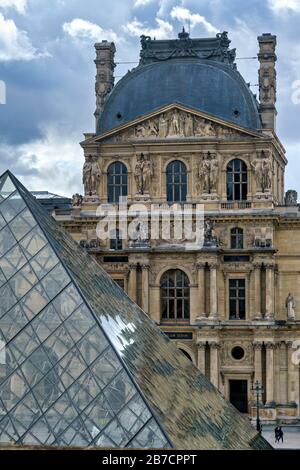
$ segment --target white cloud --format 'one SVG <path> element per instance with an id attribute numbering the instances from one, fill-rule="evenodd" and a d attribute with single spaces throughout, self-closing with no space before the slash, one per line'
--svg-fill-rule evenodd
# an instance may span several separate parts
<path id="1" fill-rule="evenodd" d="M 281 13 L 283 9 L 284 10 L 290 10 L 296 12 L 300 12 L 300 0 L 268 0 L 268 3 L 272 10 L 276 13 Z"/>
<path id="2" fill-rule="evenodd" d="M 30 60 L 49 55 L 45 53 L 39 53 L 36 48 L 32 45 L 29 39 L 26 31 L 19 30 L 13 20 L 7 19 L 0 12 L 0 61 L 25 60 Z"/>
<path id="3" fill-rule="evenodd" d="M 134 4 L 134 7 L 140 7 L 145 6 L 153 2 L 155 0 L 136 0 Z"/>
<path id="4" fill-rule="evenodd" d="M 28 0 L 0 0 L 0 8 L 13 8 L 19 12 L 17 13 L 24 14 L 26 13 L 27 1 Z"/>
<path id="5" fill-rule="evenodd" d="M 145 23 L 140 21 L 135 17 L 134 20 L 128 23 L 123 27 L 124 31 L 133 36 L 139 36 L 143 35 L 150 36 L 157 39 L 164 39 L 171 38 L 173 34 L 173 27 L 170 23 L 159 18 L 156 18 L 157 27 L 151 28 Z"/>
<path id="6" fill-rule="evenodd" d="M 111 30 L 105 30 L 100 26 L 96 24 L 89 21 L 78 18 L 74 18 L 71 22 L 67 22 L 63 24 L 63 30 L 73 38 L 80 39 L 85 39 L 92 40 L 97 42 L 99 41 L 106 40 L 116 42 L 120 42 L 121 40 L 116 33 Z"/>
<path id="7" fill-rule="evenodd" d="M 8 145 L 4 144 L 0 145 L 0 175 L 8 168 L 19 178 L 29 190 L 47 190 L 58 194 L 70 196 L 76 192 L 82 192 L 81 183 L 81 170 L 83 162 L 83 156 L 82 151 L 78 143 L 79 135 L 75 133 L 70 133 L 66 129 L 62 131 L 58 126 L 51 126 L 43 128 L 43 137 L 39 139 L 18 146 Z"/>
<path id="8" fill-rule="evenodd" d="M 200 24 L 209 33 L 215 34 L 219 32 L 219 30 L 209 22 L 207 21 L 205 17 L 197 13 L 192 13 L 189 9 L 179 6 L 175 6 L 172 10 L 170 14 L 172 18 L 185 23 L 189 23 L 192 29 Z"/>

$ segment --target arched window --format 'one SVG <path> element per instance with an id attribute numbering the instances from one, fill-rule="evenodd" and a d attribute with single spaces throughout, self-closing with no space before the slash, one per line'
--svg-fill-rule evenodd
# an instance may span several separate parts
<path id="1" fill-rule="evenodd" d="M 107 173 L 107 186 L 108 202 L 114 203 L 118 203 L 120 196 L 127 196 L 128 192 L 127 185 L 127 169 L 125 165 L 121 162 L 116 162 L 111 164 L 108 168 Z"/>
<path id="2" fill-rule="evenodd" d="M 111 235 L 110 244 L 110 249 L 115 250 L 121 250 L 123 249 L 123 245 L 120 231 L 118 230 L 120 229 L 115 229 L 117 230 L 112 231 Z"/>
<path id="3" fill-rule="evenodd" d="M 172 320 L 170 321 L 180 322 L 188 320 L 190 317 L 190 305 L 189 282 L 187 275 L 182 270 L 174 269 L 164 273 L 161 279 L 161 317 L 163 321 Z"/>
<path id="4" fill-rule="evenodd" d="M 234 249 L 243 249 L 243 229 L 234 227 L 236 228 L 234 228 L 231 229 L 231 248 Z"/>
<path id="5" fill-rule="evenodd" d="M 248 185 L 247 182 L 247 168 L 246 163 L 239 159 L 233 159 L 228 163 L 227 168 L 227 200 L 236 201 L 247 200 Z"/>
<path id="6" fill-rule="evenodd" d="M 187 187 L 187 172 L 185 164 L 180 161 L 176 160 L 169 163 L 167 167 L 166 174 L 166 178 L 167 202 L 181 202 L 186 201 Z"/>

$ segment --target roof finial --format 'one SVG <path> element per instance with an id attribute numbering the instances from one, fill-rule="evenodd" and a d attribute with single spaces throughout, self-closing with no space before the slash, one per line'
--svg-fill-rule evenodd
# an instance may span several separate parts
<path id="1" fill-rule="evenodd" d="M 189 38 L 189 33 L 185 31 L 184 25 L 182 31 L 182 32 L 178 34 L 179 39 L 184 40 Z"/>

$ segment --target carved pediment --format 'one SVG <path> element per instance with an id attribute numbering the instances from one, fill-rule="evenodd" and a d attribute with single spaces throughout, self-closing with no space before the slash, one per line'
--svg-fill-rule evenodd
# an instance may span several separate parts
<path id="1" fill-rule="evenodd" d="M 123 143 L 137 141 L 149 141 L 162 140 L 202 138 L 231 140 L 238 139 L 243 139 L 246 137 L 258 138 L 261 136 L 257 132 L 241 128 L 232 124 L 223 122 L 219 119 L 214 119 L 202 113 L 196 113 L 178 105 L 176 106 L 170 106 L 148 117 L 142 118 L 112 131 L 104 135 L 95 137 L 95 141 L 99 141 L 113 143 Z"/>

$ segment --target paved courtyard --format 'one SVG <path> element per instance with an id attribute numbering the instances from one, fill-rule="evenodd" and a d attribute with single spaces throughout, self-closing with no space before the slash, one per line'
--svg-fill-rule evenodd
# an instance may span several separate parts
<path id="1" fill-rule="evenodd" d="M 275 444 L 274 429 L 276 428 L 273 426 L 263 426 L 263 430 L 262 434 L 274 448 L 279 449 L 300 449 L 300 427 L 288 427 L 282 426 L 284 434 L 283 439 L 284 437 L 284 443 Z"/>

